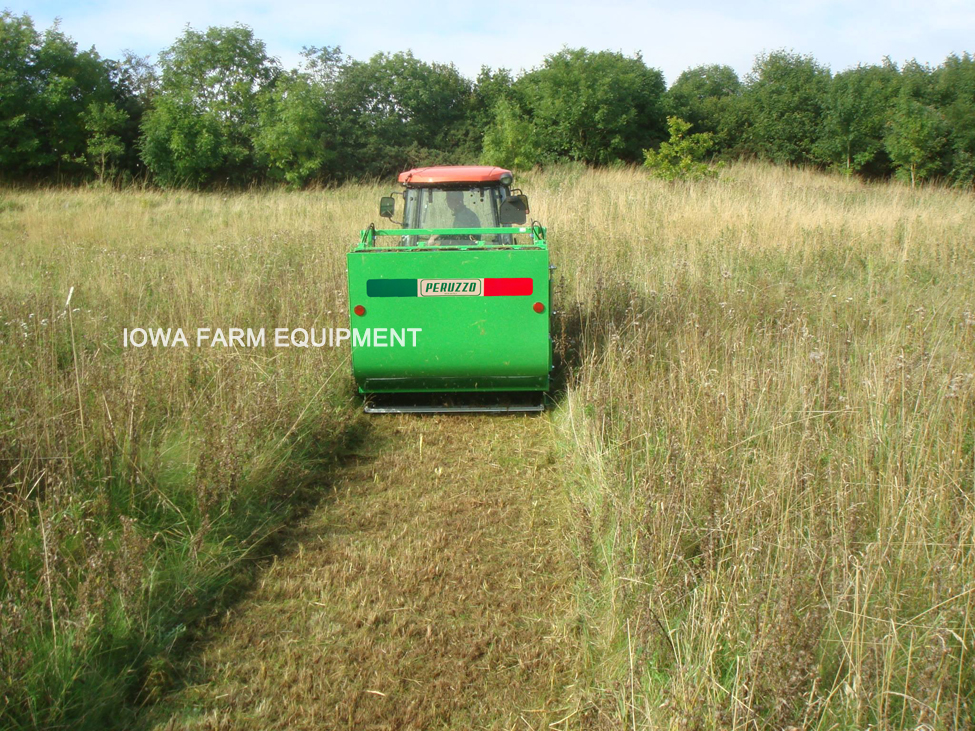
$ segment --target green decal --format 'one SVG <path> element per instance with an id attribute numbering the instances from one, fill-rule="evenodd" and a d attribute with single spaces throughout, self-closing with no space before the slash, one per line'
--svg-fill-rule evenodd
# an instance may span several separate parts
<path id="1" fill-rule="evenodd" d="M 368 279 L 366 285 L 366 293 L 368 297 L 417 297 L 417 279 Z"/>

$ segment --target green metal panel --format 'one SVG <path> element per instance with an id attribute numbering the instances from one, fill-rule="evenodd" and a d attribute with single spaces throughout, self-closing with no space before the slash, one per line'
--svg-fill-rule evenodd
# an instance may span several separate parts
<path id="1" fill-rule="evenodd" d="M 532 245 L 545 245 L 546 228 L 539 226 L 508 226 L 504 227 L 456 228 L 424 229 L 379 229 L 369 228 L 361 231 L 358 249 L 373 247 L 377 237 L 424 237 L 434 235 L 469 235 L 474 236 L 503 234 L 516 236 L 521 235 L 530 235 L 532 239 Z M 412 244 L 416 247 L 424 247 L 425 243 Z"/>
<path id="2" fill-rule="evenodd" d="M 380 248 L 363 243 L 348 255 L 350 311 L 358 305 L 365 308 L 364 316 L 351 315 L 351 329 L 359 331 L 359 341 L 353 335 L 352 352 L 354 377 L 361 393 L 472 391 L 547 391 L 551 366 L 549 256 L 543 240 L 539 237 L 536 245 L 516 247 L 472 246 L 468 247 Z M 375 346 L 375 329 L 380 328 L 381 346 Z M 545 306 L 541 314 L 533 309 L 538 302 Z M 368 328 L 369 346 L 363 341 Z M 403 229 L 388 234 L 403 235 Z"/>

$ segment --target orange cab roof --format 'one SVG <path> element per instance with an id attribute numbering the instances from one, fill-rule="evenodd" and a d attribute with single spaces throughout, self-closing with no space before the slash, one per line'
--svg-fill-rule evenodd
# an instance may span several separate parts
<path id="1" fill-rule="evenodd" d="M 457 183 L 481 183 L 498 182 L 503 175 L 513 176 L 511 171 L 502 168 L 489 166 L 436 166 L 432 167 L 415 168 L 401 173 L 398 178 L 400 183 L 417 186 Z"/>

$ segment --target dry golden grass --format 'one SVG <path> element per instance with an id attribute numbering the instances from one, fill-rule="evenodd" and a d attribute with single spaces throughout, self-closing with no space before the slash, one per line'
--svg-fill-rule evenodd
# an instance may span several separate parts
<path id="1" fill-rule="evenodd" d="M 561 657 L 544 657 L 567 683 L 548 698 L 570 717 L 557 728 L 973 728 L 975 648 L 975 411 L 975 209 L 968 194 L 936 189 L 917 191 L 758 165 L 734 165 L 717 180 L 682 185 L 648 180 L 639 171 L 562 168 L 525 175 L 519 181 L 548 230 L 559 277 L 556 325 L 562 384 L 551 416 L 566 501 L 547 506 L 573 552 L 573 602 L 528 601 L 551 625 L 574 629 Z M 359 428 L 341 350 L 121 350 L 123 326 L 339 326 L 345 317 L 343 253 L 374 214 L 382 186 L 349 186 L 334 191 L 222 195 L 84 192 L 7 192 L 0 203 L 0 353 L 4 403 L 0 434 L 2 505 L 3 715 L 13 725 L 123 721 L 116 708 L 157 699 L 175 674 L 166 659 L 187 625 L 223 606 L 242 558 L 285 518 L 342 444 Z M 504 719 L 535 692 L 531 679 L 506 689 L 491 665 L 472 664 L 471 682 L 495 688 L 486 695 L 443 688 L 432 696 L 456 713 L 496 705 L 485 718 Z M 463 462 L 484 455 L 484 437 L 503 422 L 488 420 L 445 448 L 454 469 L 477 475 L 476 490 L 491 495 L 484 471 Z M 371 485 L 356 498 L 355 483 L 312 517 L 311 528 L 371 503 Z M 505 610 L 504 594 L 497 612 L 472 625 L 483 636 L 531 638 Z M 517 576 L 526 556 L 516 541 L 491 549 L 488 576 Z M 262 719 L 255 706 L 226 707 L 209 692 L 200 690 L 204 712 L 233 725 Z M 217 631 L 212 649 L 228 682 L 242 682 L 254 657 L 234 672 L 233 639 Z M 433 464 L 397 474 L 410 449 L 389 453 L 393 496 L 400 484 L 433 479 Z M 382 667 L 380 636 L 362 627 L 339 640 L 361 640 L 363 668 Z M 258 599 L 230 621 L 244 636 L 275 619 Z M 422 564 L 423 520 L 448 519 L 431 503 L 402 540 Z M 344 584 L 335 607 L 350 619 L 364 585 Z M 459 540 L 478 513 L 473 509 L 446 537 L 445 551 L 462 556 Z M 322 677 L 353 671 L 347 658 L 321 653 Z M 275 667 L 298 661 L 297 643 L 272 644 Z M 368 538 L 378 567 L 384 542 L 398 535 L 391 526 Z M 287 704 L 291 690 L 268 676 L 257 686 Z M 565 555 L 547 533 L 553 573 L 566 571 Z M 431 585 L 398 577 L 397 590 L 417 597 Z M 496 444 L 490 448 L 523 470 L 532 460 Z M 339 579 L 342 553 L 318 556 Z M 410 645 L 405 634 L 390 645 L 405 663 Z M 468 648 L 461 633 L 449 643 L 455 660 Z M 430 430 L 434 421 L 405 422 L 409 429 Z M 453 596 L 457 611 L 479 606 Z"/>
<path id="2" fill-rule="evenodd" d="M 973 417 L 975 212 L 968 195 L 939 190 L 917 192 L 780 169 L 733 167 L 720 181 L 676 186 L 639 180 L 627 170 L 527 182 L 566 276 L 562 299 L 570 386 L 557 418 L 576 474 L 572 482 L 578 520 L 577 549 L 588 580 L 579 598 L 592 638 L 592 702 L 609 724 L 655 728 L 972 728 L 975 573 L 975 421 Z"/>

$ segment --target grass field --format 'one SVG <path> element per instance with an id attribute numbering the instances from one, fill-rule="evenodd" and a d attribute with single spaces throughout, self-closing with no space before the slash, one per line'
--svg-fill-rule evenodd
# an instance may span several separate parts
<path id="1" fill-rule="evenodd" d="M 649 181 L 638 171 L 560 168 L 521 177 L 536 216 L 548 226 L 558 277 L 555 325 L 560 387 L 541 433 L 555 462 L 545 483 L 565 499 L 550 501 L 544 550 L 560 559 L 550 569 L 568 577 L 571 600 L 536 603 L 537 613 L 572 636 L 559 663 L 556 728 L 969 729 L 975 727 L 975 212 L 969 193 L 878 184 L 757 165 L 733 165 L 716 180 L 681 185 Z M 214 194 L 88 191 L 4 191 L 0 200 L 0 457 L 2 529 L 0 540 L 0 727 L 131 726 L 183 682 L 187 658 L 228 647 L 225 632 L 243 633 L 249 614 L 237 615 L 228 629 L 206 629 L 229 606 L 254 606 L 255 557 L 278 554 L 281 533 L 327 523 L 330 512 L 353 511 L 354 490 L 324 500 L 338 460 L 376 430 L 351 398 L 346 349 L 122 348 L 124 327 L 341 327 L 346 316 L 343 255 L 387 188 L 364 185 L 319 192 Z M 530 693 L 496 683 L 497 696 L 477 697 L 478 708 L 505 720 Z M 529 572 L 546 562 L 512 542 L 495 563 Z M 458 421 L 473 461 L 483 454 L 485 424 Z M 436 718 L 440 725 L 491 727 L 493 721 L 454 714 Z M 472 593 L 445 593 L 463 617 L 476 600 Z M 478 636 L 509 631 L 496 614 L 486 616 Z M 472 663 L 467 682 L 483 682 L 491 667 Z M 513 448 L 503 459 L 523 468 L 531 458 Z M 420 420 L 406 429 L 436 430 L 440 421 Z M 464 467 L 450 442 L 451 467 Z M 455 519 L 451 531 L 475 530 Z"/>

